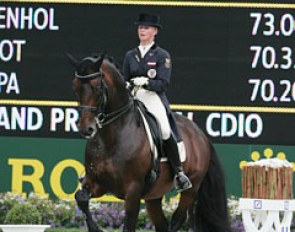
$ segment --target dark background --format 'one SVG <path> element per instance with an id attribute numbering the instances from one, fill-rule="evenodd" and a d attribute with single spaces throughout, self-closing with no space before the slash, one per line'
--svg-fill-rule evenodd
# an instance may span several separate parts
<path id="1" fill-rule="evenodd" d="M 153 6 L 121 5 L 77 4 L 1 3 L 2 6 L 19 7 L 39 7 L 55 9 L 55 24 L 59 26 L 59 31 L 17 30 L 0 30 L 0 39 L 25 39 L 27 43 L 22 48 L 22 62 L 0 62 L 0 71 L 9 73 L 16 72 L 22 94 L 18 95 L 13 93 L 8 95 L 1 91 L 0 99 L 18 99 L 75 101 L 75 97 L 71 88 L 71 82 L 74 72 L 73 68 L 68 64 L 65 53 L 70 52 L 79 59 L 92 54 L 106 50 L 121 66 L 125 52 L 138 44 L 134 22 L 141 11 L 160 15 L 163 28 L 158 35 L 157 43 L 168 50 L 172 55 L 173 72 L 168 96 L 171 104 L 198 104 L 205 105 L 294 107 L 294 101 L 289 103 L 255 101 L 251 103 L 250 98 L 253 86 L 248 84 L 248 79 L 254 78 L 265 79 L 272 79 L 276 84 L 281 79 L 287 79 L 294 82 L 294 70 L 266 70 L 259 66 L 256 70 L 251 69 L 253 54 L 249 49 L 251 45 L 270 46 L 277 48 L 284 46 L 294 47 L 294 35 L 289 37 L 262 37 L 262 27 L 256 36 L 252 36 L 253 19 L 249 16 L 251 12 L 270 12 L 279 18 L 286 13 L 291 13 L 295 17 L 294 10 L 288 9 L 212 7 L 175 7 Z M 227 139 L 221 138 L 212 140 L 217 142 L 250 143 L 294 144 L 292 137 L 295 126 L 292 114 L 280 114 L 268 113 L 262 115 L 265 124 L 264 135 L 255 141 L 246 139 L 235 138 Z M 198 124 L 204 129 L 207 112 L 199 112 L 197 120 Z M 32 135 L 35 136 L 48 136 L 46 129 Z M 1 132 L 10 136 L 12 132 Z M 278 88 L 278 96 L 283 90 Z M 30 132 L 20 132 L 26 136 Z M 284 1 L 284 3 L 291 3 L 294 1 Z M 276 1 L 267 1 L 268 4 Z"/>

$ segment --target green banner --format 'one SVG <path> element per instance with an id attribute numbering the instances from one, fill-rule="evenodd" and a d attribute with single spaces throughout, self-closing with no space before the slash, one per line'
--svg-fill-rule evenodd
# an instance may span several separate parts
<path id="1" fill-rule="evenodd" d="M 33 191 L 42 195 L 48 195 L 52 198 L 66 198 L 73 199 L 74 194 L 79 186 L 78 177 L 84 174 L 84 168 L 83 164 L 84 156 L 84 148 L 87 141 L 80 139 L 55 139 L 4 137 L 0 137 L 0 165 L 2 184 L 0 186 L 0 192 L 11 191 L 17 193 L 23 193 L 27 194 Z M 293 159 L 295 150 L 295 147 L 289 146 L 245 145 L 214 144 L 224 168 L 228 195 L 232 195 L 241 196 L 241 171 L 240 166 L 246 162 L 255 161 L 262 158 L 278 157 L 284 159 Z M 111 196 L 105 196 L 100 200 L 113 201 L 118 199 Z"/>

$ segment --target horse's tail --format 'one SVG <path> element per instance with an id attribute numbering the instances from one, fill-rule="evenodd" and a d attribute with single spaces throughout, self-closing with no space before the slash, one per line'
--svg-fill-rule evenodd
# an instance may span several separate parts
<path id="1" fill-rule="evenodd" d="M 225 185 L 224 175 L 223 170 L 217 155 L 215 149 L 210 142 L 210 147 L 211 155 L 209 167 L 206 175 L 202 183 L 198 192 L 198 196 L 195 211 L 195 219 L 197 231 L 204 232 L 229 232 L 231 231 L 228 219 L 227 200 Z"/>

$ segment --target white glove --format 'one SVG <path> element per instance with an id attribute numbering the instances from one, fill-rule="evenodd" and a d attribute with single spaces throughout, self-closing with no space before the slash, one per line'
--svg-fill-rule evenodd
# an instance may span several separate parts
<path id="1" fill-rule="evenodd" d="M 133 85 L 139 86 L 148 85 L 149 81 L 149 78 L 145 77 L 137 77 L 130 80 L 135 84 Z"/>

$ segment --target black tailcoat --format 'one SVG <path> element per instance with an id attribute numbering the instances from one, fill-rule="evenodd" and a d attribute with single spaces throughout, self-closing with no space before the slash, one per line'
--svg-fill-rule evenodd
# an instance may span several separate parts
<path id="1" fill-rule="evenodd" d="M 181 140 L 176 126 L 176 123 L 171 110 L 169 104 L 166 94 L 170 81 L 172 67 L 171 60 L 169 52 L 158 46 L 154 44 L 142 59 L 138 46 L 131 50 L 126 53 L 123 64 L 123 72 L 125 81 L 130 81 L 132 78 L 145 76 L 149 78 L 149 83 L 147 86 L 143 86 L 148 90 L 156 92 L 159 96 L 166 109 L 168 117 L 170 122 L 171 128 L 177 140 Z"/>

